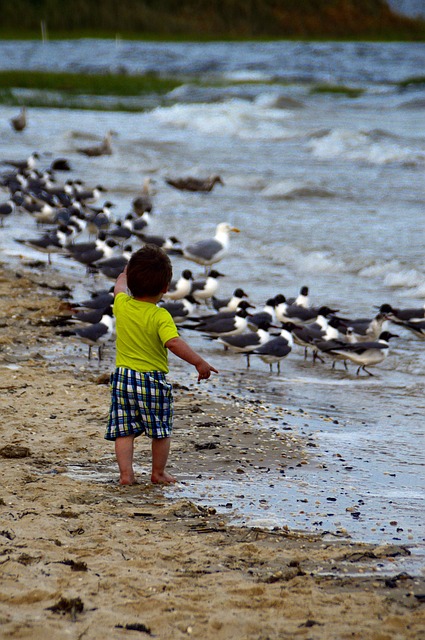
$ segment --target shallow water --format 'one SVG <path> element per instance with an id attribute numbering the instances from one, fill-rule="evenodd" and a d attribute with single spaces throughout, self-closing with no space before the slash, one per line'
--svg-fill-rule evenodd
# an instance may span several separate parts
<path id="1" fill-rule="evenodd" d="M 274 294 L 296 295 L 302 285 L 309 285 L 312 304 L 329 304 L 348 317 L 373 317 L 378 306 L 386 301 L 396 307 L 422 306 L 425 301 L 425 267 L 423 249 L 425 140 L 423 130 L 424 85 L 414 85 L 402 92 L 393 82 L 420 75 L 424 44 L 304 43 L 222 44 L 159 44 L 80 41 L 65 43 L 0 43 L 0 65 L 6 68 L 41 68 L 73 70 L 116 70 L 119 64 L 130 73 L 148 70 L 185 75 L 188 82 L 146 113 L 113 113 L 31 108 L 28 128 L 18 136 L 6 122 L 17 110 L 0 105 L 0 158 L 22 159 L 35 150 L 44 153 L 41 165 L 46 168 L 54 157 L 68 157 L 74 169 L 69 177 L 84 179 L 88 187 L 103 183 L 116 206 L 114 216 L 123 218 L 147 175 L 155 181 L 155 207 L 149 232 L 177 236 L 184 244 L 213 234 L 217 223 L 227 219 L 241 229 L 219 267 L 224 274 L 218 297 L 229 295 L 241 285 L 259 308 Z M 235 520 L 335 532 L 344 529 L 358 541 L 395 541 L 416 545 L 424 541 L 423 437 L 425 342 L 397 326 L 387 360 L 373 370 L 375 377 L 357 376 L 354 364 L 348 370 L 304 359 L 303 349 L 296 347 L 282 365 L 282 374 L 270 374 L 267 365 L 254 358 L 248 371 L 243 357 L 224 353 L 215 343 L 183 330 L 182 335 L 219 367 L 220 375 L 214 383 L 218 393 L 237 392 L 242 396 L 252 387 L 265 403 L 287 408 L 292 429 L 312 439 L 311 465 L 287 470 L 283 480 L 258 477 L 243 486 L 205 486 L 193 475 L 180 490 L 218 506 L 232 502 Z M 1 252 L 13 263 L 22 255 L 38 259 L 42 256 L 15 243 L 13 238 L 39 235 L 31 215 L 18 214 L 6 222 L 0 236 Z M 226 183 L 209 194 L 178 192 L 164 183 L 167 176 L 207 175 L 218 172 Z M 79 283 L 73 298 L 86 297 L 87 289 L 106 285 L 102 279 L 87 280 L 83 268 L 55 255 L 52 269 Z M 76 148 L 103 136 L 112 128 L 114 155 L 90 160 L 76 153 Z M 310 89 L 322 81 L 361 87 L 365 93 L 355 99 L 340 95 L 310 93 Z M 199 269 L 181 258 L 172 257 L 176 275 L 186 268 Z M 96 51 L 96 65 L 87 65 L 86 47 Z M 201 73 L 206 87 L 191 86 L 190 78 Z M 233 493 L 247 498 L 221 499 Z M 69 354 L 74 347 L 63 345 Z"/>

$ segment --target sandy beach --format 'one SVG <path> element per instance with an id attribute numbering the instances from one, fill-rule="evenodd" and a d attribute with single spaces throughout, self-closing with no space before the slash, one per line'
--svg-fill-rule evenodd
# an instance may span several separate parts
<path id="1" fill-rule="evenodd" d="M 226 517 L 207 504 L 193 504 L 179 495 L 179 485 L 169 490 L 149 483 L 149 443 L 140 438 L 137 443 L 138 484 L 130 487 L 118 486 L 112 446 L 103 437 L 109 400 L 108 365 L 80 368 L 53 355 L 61 339 L 48 321 L 67 310 L 63 288 L 47 272 L 28 269 L 9 270 L 0 268 L 1 471 L 2 475 L 0 543 L 1 590 L 0 601 L 0 637 L 39 640 L 83 639 L 90 640 L 154 637 L 164 640 L 190 637 L 202 640 L 309 638 L 313 639 L 406 640 L 425 637 L 425 578 L 396 571 L 397 558 L 410 554 L 406 546 L 365 544 L 277 527 L 272 530 L 232 526 Z M 308 463 L 308 451 L 299 437 L 257 429 L 262 408 L 254 402 L 237 407 L 237 398 L 216 397 L 208 387 L 177 378 L 175 383 L 176 421 L 169 469 L 182 481 L 193 472 L 212 478 L 224 472 L 243 476 L 248 467 L 283 468 L 287 465 Z M 282 493 L 286 484 L 282 473 Z"/>

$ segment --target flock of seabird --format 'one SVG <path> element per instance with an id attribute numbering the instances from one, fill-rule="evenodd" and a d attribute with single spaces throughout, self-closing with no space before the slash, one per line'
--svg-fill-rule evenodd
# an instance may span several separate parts
<path id="1" fill-rule="evenodd" d="M 228 298 L 219 298 L 217 294 L 223 274 L 214 267 L 228 253 L 231 234 L 240 231 L 228 222 L 218 224 L 213 237 L 186 244 L 174 238 L 147 234 L 153 208 L 149 179 L 145 180 L 141 193 L 132 199 L 130 212 L 122 219 L 113 217 L 114 203 L 107 199 L 101 207 L 95 205 L 106 190 L 101 184 L 88 189 L 81 180 L 59 180 L 58 173 L 70 170 L 70 162 L 64 158 L 55 159 L 48 169 L 41 171 L 36 168 L 41 156 L 35 152 L 24 161 L 2 160 L 4 170 L 0 177 L 0 189 L 7 194 L 0 204 L 0 224 L 4 225 L 24 211 L 32 216 L 37 227 L 44 226 L 46 230 L 33 237 L 16 238 L 17 242 L 47 254 L 49 265 L 56 252 L 82 265 L 88 273 L 101 273 L 112 282 L 121 273 L 134 250 L 145 243 L 154 243 L 169 253 L 205 267 L 205 275 L 195 278 L 190 269 L 185 268 L 178 279 L 173 281 L 160 304 L 168 310 L 183 331 L 194 331 L 222 345 L 227 351 L 244 355 L 249 368 L 251 356 L 257 356 L 273 370 L 274 363 L 279 373 L 281 361 L 292 352 L 294 345 L 303 347 L 305 359 L 310 351 L 314 360 L 324 361 L 330 358 L 333 369 L 340 360 L 347 370 L 347 362 L 355 363 L 357 375 L 362 371 L 373 376 L 368 368 L 384 361 L 388 354 L 390 340 L 398 336 L 389 330 L 389 325 L 401 325 L 420 338 L 425 338 L 425 307 L 398 309 L 385 303 L 372 318 L 348 318 L 338 315 L 339 311 L 325 305 L 315 306 L 310 303 L 308 287 L 303 286 L 296 298 L 286 298 L 281 292 L 269 298 L 261 309 L 256 308 L 245 291 L 238 286 Z M 63 337 L 74 337 L 89 345 L 89 359 L 93 346 L 97 346 L 100 361 L 103 343 L 110 341 L 114 335 L 114 320 L 112 315 L 113 289 L 112 283 L 108 289 L 95 292 L 85 300 L 71 303 L 68 313 L 52 320 Z M 217 182 L 224 184 L 218 175 L 204 181 L 187 178 L 165 181 L 175 188 L 209 192 Z M 100 147 L 80 148 L 80 152 L 93 157 L 111 152 L 109 131 Z"/>

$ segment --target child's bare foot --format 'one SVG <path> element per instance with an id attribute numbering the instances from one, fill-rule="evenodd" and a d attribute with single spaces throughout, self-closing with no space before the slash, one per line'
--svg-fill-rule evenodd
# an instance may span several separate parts
<path id="1" fill-rule="evenodd" d="M 165 471 L 161 473 L 152 473 L 151 478 L 152 483 L 167 484 L 172 484 L 177 482 L 177 479 L 166 472 Z"/>
<path id="2" fill-rule="evenodd" d="M 131 485 L 135 484 L 135 479 L 134 475 L 129 476 L 125 475 L 121 475 L 120 478 L 119 484 L 122 485 Z"/>

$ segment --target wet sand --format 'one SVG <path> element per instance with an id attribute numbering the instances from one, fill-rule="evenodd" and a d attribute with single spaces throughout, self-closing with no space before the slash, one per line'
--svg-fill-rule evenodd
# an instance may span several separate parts
<path id="1" fill-rule="evenodd" d="M 112 445 L 102 438 L 109 403 L 108 364 L 82 368 L 57 347 L 61 340 L 49 320 L 67 311 L 66 289 L 48 273 L 21 268 L 9 271 L 0 269 L 1 467 L 2 471 L 0 545 L 1 590 L 0 601 L 0 633 L 1 637 L 41 639 L 83 638 L 87 639 L 155 637 L 167 640 L 190 637 L 204 640 L 309 638 L 320 639 L 421 639 L 425 632 L 425 579 L 396 571 L 396 560 L 410 553 L 407 547 L 394 545 L 370 545 L 276 527 L 272 530 L 232 526 L 227 518 L 206 503 L 196 504 L 181 498 L 179 485 L 169 490 L 149 484 L 149 443 L 139 437 L 136 449 L 139 482 L 130 488 L 118 486 Z M 242 477 L 251 469 L 283 469 L 288 464 L 308 464 L 308 450 L 301 438 L 258 429 L 263 408 L 254 401 L 238 407 L 236 398 L 221 398 L 207 386 L 171 376 L 176 396 L 176 421 L 169 470 L 184 482 L 196 473 L 211 479 L 225 473 Z"/>

